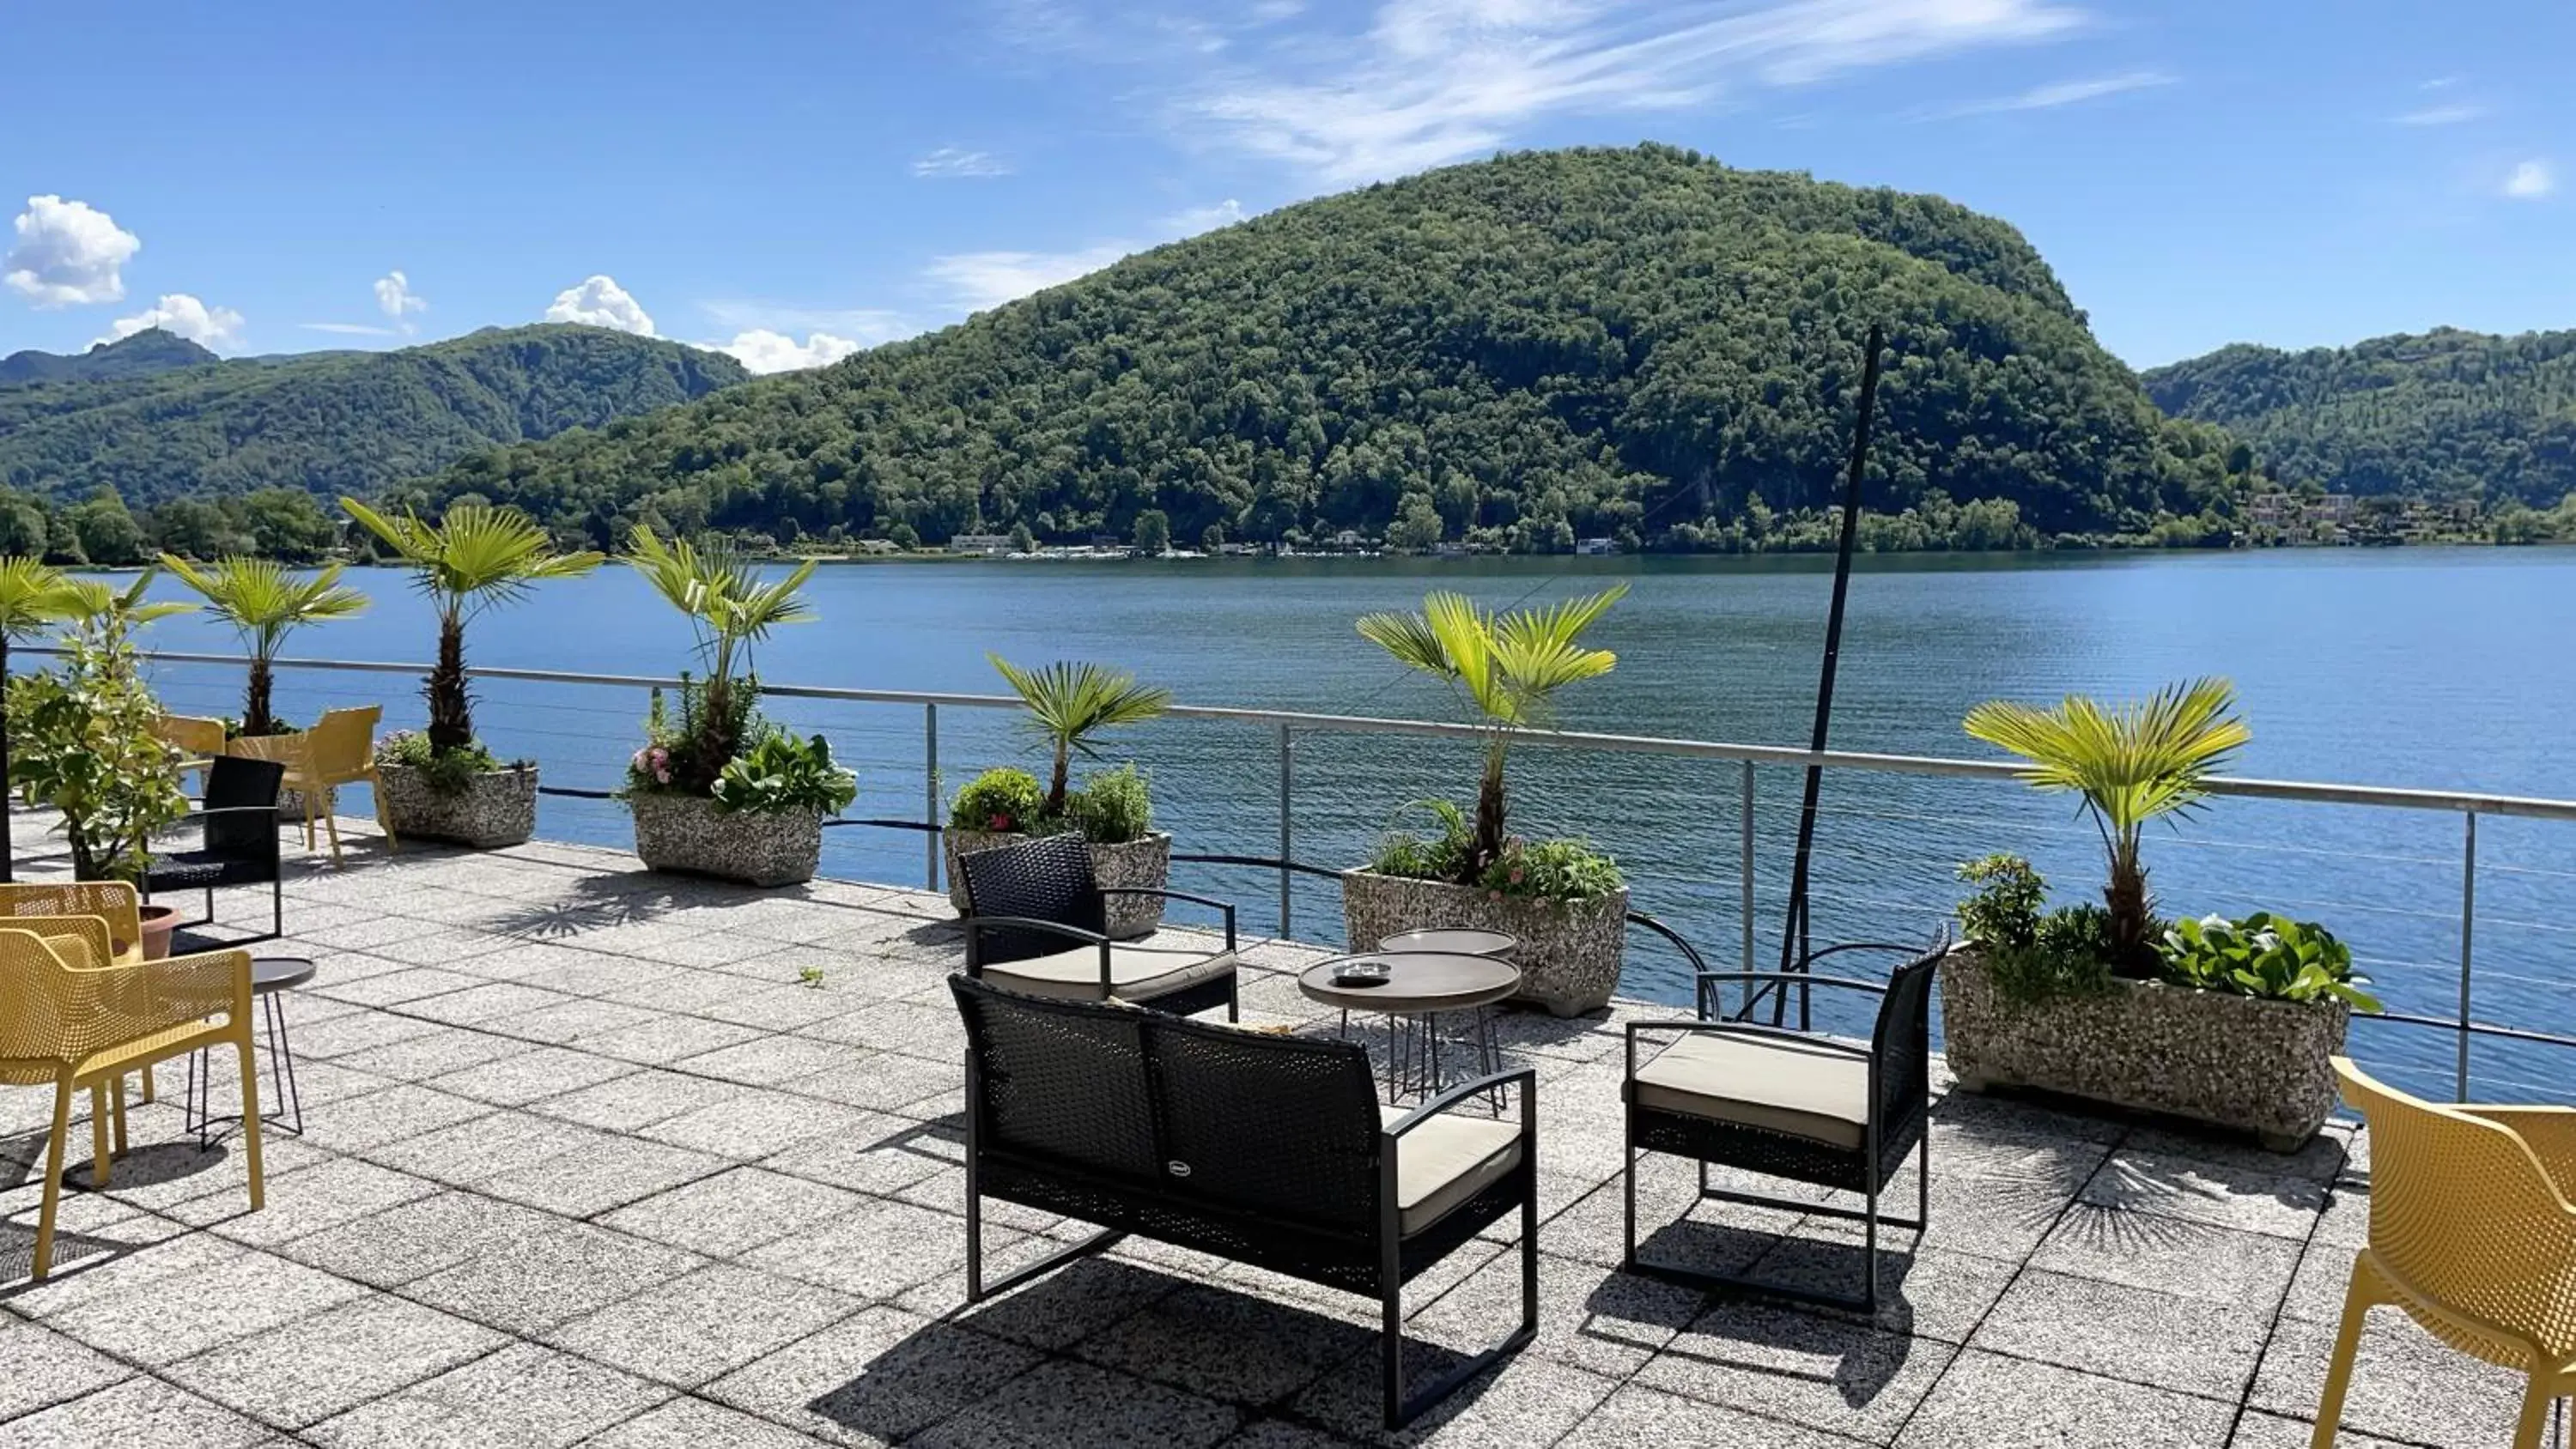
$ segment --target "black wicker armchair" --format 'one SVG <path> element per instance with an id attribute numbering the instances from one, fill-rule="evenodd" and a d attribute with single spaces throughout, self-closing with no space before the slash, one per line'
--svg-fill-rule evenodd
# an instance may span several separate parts
<path id="1" fill-rule="evenodd" d="M 1497 1073 L 1454 1087 L 1383 1127 L 1369 1057 L 1359 1045 L 1256 1032 L 1107 1004 L 1021 996 L 958 976 L 950 980 L 968 1033 L 965 1145 L 969 1302 L 979 1301 L 1135 1234 L 1380 1300 L 1383 1314 L 1382 1372 L 1385 1422 L 1395 1428 L 1534 1337 L 1537 1312 L 1535 1078 L 1531 1069 Z M 1522 1291 L 1521 1321 L 1507 1337 L 1408 1397 L 1402 1353 L 1402 1285 L 1513 1211 L 1520 1215 Z M 1099 1225 L 1103 1231 L 988 1283 L 982 1270 L 981 1201 L 989 1197 Z M 1458 1110 L 1502 1089 L 1517 1089 L 1518 1120 Z"/>
<path id="2" fill-rule="evenodd" d="M 958 857 L 969 908 L 965 921 L 967 974 L 1025 994 L 1089 1001 L 1116 1000 L 1183 1015 L 1223 1005 L 1230 1021 L 1238 1018 L 1236 908 L 1224 901 L 1162 888 L 1102 886 L 1096 879 L 1088 847 L 1078 835 L 1064 834 L 971 853 Z M 1224 948 L 1214 953 L 1197 944 L 1155 940 L 1159 932 L 1134 941 L 1114 941 L 1106 933 L 1108 895 L 1150 895 L 1209 906 L 1222 912 Z"/>
<path id="3" fill-rule="evenodd" d="M 1929 1217 L 1929 994 L 1947 940 L 1930 948 L 1851 944 L 1816 952 L 1806 965 L 1847 952 L 1894 952 L 1908 958 L 1884 984 L 1802 972 L 1699 972 L 1703 1010 L 1713 982 L 1738 981 L 1784 992 L 1816 987 L 1877 994 L 1881 999 L 1869 1044 L 1743 1021 L 1630 1022 L 1626 1049 L 1625 1262 L 1629 1270 L 1703 1286 L 1728 1286 L 1873 1313 L 1879 1304 L 1878 1231 L 1881 1224 L 1920 1233 Z M 1641 1260 L 1636 1225 L 1636 1153 L 1661 1152 L 1697 1160 L 1702 1197 L 1865 1223 L 1865 1288 L 1857 1298 Z M 1713 1164 L 1858 1193 L 1865 1199 L 1862 1210 L 1709 1187 L 1707 1168 Z M 1879 1196 L 1912 1151 L 1922 1152 L 1916 1216 L 1910 1220 L 1882 1216 Z M 1640 1037 L 1672 1038 L 1641 1062 Z"/>
<path id="4" fill-rule="evenodd" d="M 155 850 L 142 883 L 142 896 L 149 900 L 155 891 L 204 889 L 206 896 L 206 917 L 182 924 L 185 929 L 211 924 L 214 918 L 214 892 L 217 887 L 266 883 L 272 890 L 272 931 L 225 944 L 239 945 L 283 936 L 282 875 L 277 811 L 285 767 L 277 762 L 219 755 L 209 760 L 202 804 L 179 823 L 199 822 L 200 836 L 198 848 L 172 851 Z"/>

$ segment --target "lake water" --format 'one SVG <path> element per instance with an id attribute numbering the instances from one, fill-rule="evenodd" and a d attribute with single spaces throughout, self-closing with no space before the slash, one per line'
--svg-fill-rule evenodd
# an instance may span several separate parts
<path id="1" fill-rule="evenodd" d="M 2233 774 L 2575 798 L 2576 552 L 2430 549 L 2089 558 L 1868 559 L 1853 584 L 1832 743 L 1844 749 L 1988 757 L 1957 725 L 1968 706 L 1997 695 L 2044 702 L 2071 690 L 2122 697 L 2201 672 L 2233 677 L 2255 736 Z M 773 683 L 997 693 L 986 650 L 1025 664 L 1064 658 L 1112 661 L 1194 703 L 1453 718 L 1443 690 L 1397 668 L 1351 630 L 1363 610 L 1414 606 L 1428 587 L 1457 587 L 1497 606 L 1627 581 L 1633 590 L 1594 636 L 1620 656 L 1617 672 L 1562 697 L 1567 728 L 1798 746 L 1809 731 L 1830 578 L 1824 561 L 1463 561 L 1326 560 L 827 566 L 809 588 L 820 622 L 782 630 L 757 661 Z M 2148 845 L 2160 904 L 2174 912 L 2277 910 L 2323 921 L 2353 945 L 2392 1008 L 2447 1015 L 2456 1007 L 2462 821 L 2455 815 L 2223 799 Z M 1997 848 L 2030 854 L 2066 900 L 2098 889 L 2098 844 L 2067 802 L 1984 782 L 1829 774 L 1816 851 L 1816 939 L 1928 937 L 1955 896 L 1954 864 Z M 1527 748 L 1512 761 L 1515 829 L 1584 835 L 1622 859 L 1641 909 L 1663 918 L 1728 966 L 1739 954 L 1737 765 Z M 2568 1032 L 2576 823 L 2481 821 L 2476 940 L 2477 1015 L 2491 1021 Z M 479 618 L 469 636 L 473 664 L 666 675 L 689 663 L 686 624 L 624 570 L 612 568 Z M 1164 720 L 1113 741 L 1153 775 L 1158 819 L 1187 850 L 1271 855 L 1277 850 L 1277 739 L 1267 729 Z M 1317 865 L 1351 865 L 1404 802 L 1473 791 L 1474 757 L 1462 744 L 1320 733 L 1295 741 L 1294 854 Z M 644 699 L 628 690 L 484 682 L 477 725 L 499 752 L 536 757 L 552 785 L 611 789 L 638 738 Z M 823 730 L 863 778 L 856 816 L 920 818 L 925 804 L 921 709 L 778 700 L 771 714 L 800 730 Z M 392 571 L 352 572 L 379 602 L 367 617 L 298 634 L 291 655 L 424 660 L 433 640 L 427 608 Z M 1757 954 L 1772 965 L 1795 828 L 1797 771 L 1758 771 Z M 985 765 L 1039 762 L 1000 712 L 946 709 L 938 743 L 947 791 Z M 332 703 L 383 702 L 390 727 L 419 721 L 415 686 L 399 677 L 288 672 L 280 707 L 301 718 Z M 827 873 L 916 885 L 924 878 L 919 835 L 851 827 L 827 834 Z M 2359 1028 L 2356 1051 L 2412 1084 L 2448 1093 L 2454 1039 L 2439 1031 L 2387 1024 Z M 2474 1064 L 2480 1093 L 2569 1097 L 2567 1056 L 2480 1042 Z M 1275 874 L 1187 867 L 1179 884 L 1243 901 L 1247 927 L 1268 930 L 1277 909 Z M 238 671 L 164 665 L 159 680 L 173 709 L 236 712 Z M 548 836 L 624 844 L 630 827 L 614 804 L 547 799 L 540 829 Z M 1686 1000 L 1687 975 L 1667 947 L 1634 937 L 1625 989 Z M 1298 935 L 1338 939 L 1338 906 L 1329 882 L 1307 881 L 1293 903 Z M 157 648 L 231 652 L 230 632 L 199 618 L 154 625 Z"/>

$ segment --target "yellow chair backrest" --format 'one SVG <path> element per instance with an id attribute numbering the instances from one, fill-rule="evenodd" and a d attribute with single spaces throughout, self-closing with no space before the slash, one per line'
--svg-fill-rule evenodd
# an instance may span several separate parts
<path id="1" fill-rule="evenodd" d="M 2494 1360 L 2495 1340 L 2469 1330 L 2486 1327 L 2537 1346 L 2557 1364 L 2576 1358 L 2576 1211 L 2532 1145 L 2513 1129 L 2481 1114 L 2490 1108 L 2441 1106 L 2410 1097 L 2370 1078 L 2344 1057 L 2334 1060 L 2346 1102 L 2366 1117 L 2371 1153 L 2369 1251 L 2401 1286 L 2456 1317 L 2448 1324 L 2418 1313 L 2424 1325 L 2462 1349 Z"/>
<path id="2" fill-rule="evenodd" d="M 122 881 L 94 882 L 47 881 L 43 882 L 0 884 L 0 927 L 20 918 L 51 918 L 46 927 L 24 926 L 43 935 L 83 934 L 56 929 L 52 923 L 68 919 L 94 918 L 102 923 L 109 941 L 110 959 L 141 945 L 139 900 L 135 887 Z"/>
<path id="3" fill-rule="evenodd" d="M 227 752 L 233 756 L 274 762 L 286 766 L 285 788 L 295 788 L 301 776 L 310 774 L 310 731 L 265 736 L 240 736 L 229 742 Z"/>
<path id="4" fill-rule="evenodd" d="M 328 710 L 309 732 L 310 768 L 322 782 L 336 783 L 364 777 L 372 763 L 375 730 L 381 716 L 381 707 L 374 706 Z"/>
<path id="5" fill-rule="evenodd" d="M 218 719 L 177 715 L 163 715 L 155 726 L 160 738 L 193 759 L 208 758 L 226 753 L 225 725 Z"/>

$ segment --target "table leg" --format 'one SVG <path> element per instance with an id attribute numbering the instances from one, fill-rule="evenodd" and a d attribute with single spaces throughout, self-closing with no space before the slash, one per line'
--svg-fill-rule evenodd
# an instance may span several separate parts
<path id="1" fill-rule="evenodd" d="M 300 1101 L 287 1029 L 282 991 L 266 997 L 273 1080 L 281 1085 L 271 1100 L 284 1114 L 262 1114 L 270 1121 L 293 1135 L 301 1136 L 303 1129 Z"/>

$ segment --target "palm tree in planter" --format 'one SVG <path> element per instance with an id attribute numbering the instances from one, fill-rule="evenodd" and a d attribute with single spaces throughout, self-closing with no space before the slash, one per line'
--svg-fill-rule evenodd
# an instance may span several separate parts
<path id="1" fill-rule="evenodd" d="M 2024 758 L 2023 778 L 2043 792 L 2076 794 L 2101 837 L 2108 868 L 2100 906 L 2078 904 L 2042 914 L 2046 885 L 2025 861 L 1995 856 L 1961 870 L 1980 890 L 1960 908 L 1972 938 L 1943 965 L 1942 984 L 1948 1061 L 1963 1085 L 2033 1087 L 2248 1130 L 2284 1151 L 2312 1136 L 2337 1101 L 2330 1057 L 2341 1050 L 2350 1009 L 2374 1007 L 2351 972 L 2351 952 L 2321 926 L 2258 913 L 2237 923 L 2214 917 L 2166 929 L 2159 924 L 2141 848 L 2150 822 L 2182 819 L 2201 808 L 2211 779 L 2250 737 L 2227 680 L 2207 678 L 2165 687 L 2144 700 L 2110 706 L 2075 695 L 2048 709 L 1998 700 L 1977 706 L 1963 720 L 1967 734 Z"/>
<path id="2" fill-rule="evenodd" d="M 1153 720 L 1170 709 L 1170 690 L 1138 683 L 1132 674 L 1096 663 L 1061 661 L 1030 670 L 988 653 L 988 659 L 1026 707 L 1020 725 L 1050 757 L 1049 781 L 1031 805 L 1018 805 L 1020 782 L 1035 780 L 1018 770 L 989 771 L 961 792 L 946 835 L 951 899 L 961 913 L 966 909 L 956 856 L 1031 835 L 1077 832 L 1088 842 L 1096 875 L 1103 886 L 1164 888 L 1169 880 L 1170 835 L 1152 830 L 1148 780 L 1130 764 L 1094 775 L 1077 788 L 1071 780 L 1072 757 L 1099 758 L 1097 738 L 1103 731 Z M 1124 939 L 1144 935 L 1159 926 L 1164 902 L 1159 896 L 1112 896 L 1108 903 L 1108 933 Z"/>
<path id="3" fill-rule="evenodd" d="M 781 578 L 764 581 L 755 567 L 724 547 L 665 541 L 638 525 L 631 542 L 631 565 L 690 622 L 706 672 L 702 682 L 683 674 L 677 721 L 670 718 L 660 691 L 655 691 L 645 745 L 632 759 L 624 794 L 636 820 L 636 851 L 648 866 L 772 886 L 809 880 L 819 864 L 822 820 L 855 799 L 855 776 L 833 764 L 827 741 L 819 734 L 803 740 L 760 718 L 750 650 L 779 625 L 808 622 L 816 617 L 798 596 L 816 566 L 809 559 Z"/>
<path id="4" fill-rule="evenodd" d="M 274 718 L 271 705 L 274 662 L 287 636 L 304 625 L 355 616 L 369 606 L 367 596 L 339 582 L 343 568 L 336 564 L 302 578 L 279 561 L 229 556 L 210 570 L 165 552 L 161 563 L 180 581 L 206 599 L 210 612 L 236 629 L 248 650 L 248 676 L 239 733 L 249 737 L 290 732 Z"/>
<path id="5" fill-rule="evenodd" d="M 0 681 L 7 680 L 9 645 L 34 639 L 46 629 L 73 616 L 80 603 L 62 574 L 34 557 L 12 556 L 0 560 Z M 9 836 L 10 824 L 5 810 L 0 810 L 0 883 L 14 878 L 14 843 Z M 5 690 L 0 690 L 0 786 L 9 780 L 9 724 Z"/>
<path id="6" fill-rule="evenodd" d="M 416 586 L 431 600 L 439 620 L 437 658 L 422 687 L 428 714 L 425 732 L 391 734 L 377 747 L 384 820 L 394 834 L 492 848 L 524 842 L 534 833 L 537 767 L 527 760 L 505 767 L 475 735 L 463 644 L 469 620 L 493 607 L 524 599 L 537 582 L 586 575 L 603 560 L 597 552 L 558 553 L 545 530 L 517 509 L 478 504 L 452 505 L 434 525 L 407 511 L 395 518 L 344 496 L 342 507 L 414 573 Z"/>
<path id="7" fill-rule="evenodd" d="M 1581 636 L 1625 595 L 1625 585 L 1559 604 L 1495 613 L 1456 593 L 1434 592 L 1419 613 L 1372 613 L 1357 621 L 1358 632 L 1405 666 L 1446 681 L 1482 732 L 1482 766 L 1473 817 L 1446 801 L 1427 803 L 1444 828 L 1433 841 L 1390 830 L 1367 869 L 1344 873 L 1347 939 L 1363 945 L 1416 926 L 1471 926 L 1502 931 L 1519 939 L 1524 996 L 1565 1017 L 1605 1006 L 1617 984 L 1628 896 L 1614 863 L 1575 840 L 1526 841 L 1507 832 L 1506 767 L 1513 743 L 1522 733 L 1554 727 L 1553 699 L 1563 688 L 1611 672 L 1617 656 L 1585 645 Z"/>

